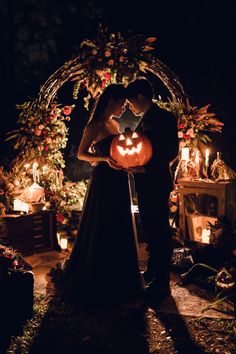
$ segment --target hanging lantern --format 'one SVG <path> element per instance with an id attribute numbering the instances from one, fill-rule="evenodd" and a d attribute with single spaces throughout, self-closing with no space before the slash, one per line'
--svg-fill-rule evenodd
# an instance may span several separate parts
<path id="1" fill-rule="evenodd" d="M 138 132 L 132 131 L 127 131 L 123 133 L 114 137 L 111 144 L 110 150 L 110 154 L 112 158 L 116 161 L 118 165 L 122 166 L 124 168 L 128 168 L 138 166 L 142 166 L 146 164 L 150 160 L 152 156 L 152 146 L 149 140 L 145 135 Z"/>
<path id="2" fill-rule="evenodd" d="M 215 282 L 218 288 L 222 289 L 223 290 L 229 290 L 233 288 L 235 286 L 236 282 L 236 269 L 234 268 L 227 269 L 225 268 L 221 268 L 217 273 L 215 278 Z"/>

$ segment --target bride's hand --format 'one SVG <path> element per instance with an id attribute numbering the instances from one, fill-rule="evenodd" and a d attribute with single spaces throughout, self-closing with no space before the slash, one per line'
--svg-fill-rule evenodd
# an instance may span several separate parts
<path id="1" fill-rule="evenodd" d="M 117 170 L 121 170 L 123 168 L 119 165 L 118 165 L 116 161 L 110 157 L 106 157 L 106 160 L 105 160 L 109 165 L 111 167 Z"/>

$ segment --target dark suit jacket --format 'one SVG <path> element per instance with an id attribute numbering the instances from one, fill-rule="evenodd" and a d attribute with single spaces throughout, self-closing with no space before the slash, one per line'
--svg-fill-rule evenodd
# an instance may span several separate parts
<path id="1" fill-rule="evenodd" d="M 176 117 L 168 111 L 161 109 L 154 103 L 147 112 L 143 116 L 137 128 L 137 129 L 145 134 L 151 142 L 153 150 L 153 154 L 152 159 L 144 166 L 146 173 L 136 173 L 135 178 L 136 190 L 138 191 L 148 185 L 152 184 L 152 188 L 157 188 L 169 191 L 174 187 L 169 165 L 172 160 L 177 157 L 179 146 L 178 141 L 177 122 Z"/>

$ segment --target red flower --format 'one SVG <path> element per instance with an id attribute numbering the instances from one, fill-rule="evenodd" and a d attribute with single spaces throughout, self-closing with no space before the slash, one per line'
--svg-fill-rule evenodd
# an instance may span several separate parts
<path id="1" fill-rule="evenodd" d="M 183 136 L 185 140 L 190 140 L 190 135 L 186 134 L 183 135 Z"/>
<path id="2" fill-rule="evenodd" d="M 46 136 L 47 134 L 48 136 L 48 132 L 45 130 L 43 130 L 42 133 L 42 135 Z"/>
<path id="3" fill-rule="evenodd" d="M 62 223 L 64 220 L 64 216 L 60 213 L 56 214 L 56 216 L 57 222 Z"/>
<path id="4" fill-rule="evenodd" d="M 105 82 L 106 81 L 110 81 L 111 77 L 111 74 L 109 72 L 105 72 L 104 75 Z"/>
<path id="5" fill-rule="evenodd" d="M 185 128 L 185 124 L 183 123 L 182 123 L 178 125 L 178 129 L 182 129 Z"/>
<path id="6" fill-rule="evenodd" d="M 72 111 L 71 107 L 69 106 L 64 106 L 63 111 L 64 114 L 66 115 L 70 115 Z"/>
<path id="7" fill-rule="evenodd" d="M 50 148 L 46 145 L 45 147 L 44 145 L 44 151 L 46 151 L 46 153 L 49 149 Z"/>

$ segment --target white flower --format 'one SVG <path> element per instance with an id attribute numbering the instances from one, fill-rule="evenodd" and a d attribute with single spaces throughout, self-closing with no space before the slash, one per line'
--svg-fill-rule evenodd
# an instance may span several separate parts
<path id="1" fill-rule="evenodd" d="M 181 138 L 183 138 L 183 132 L 181 131 L 178 132 L 178 137 Z"/>

